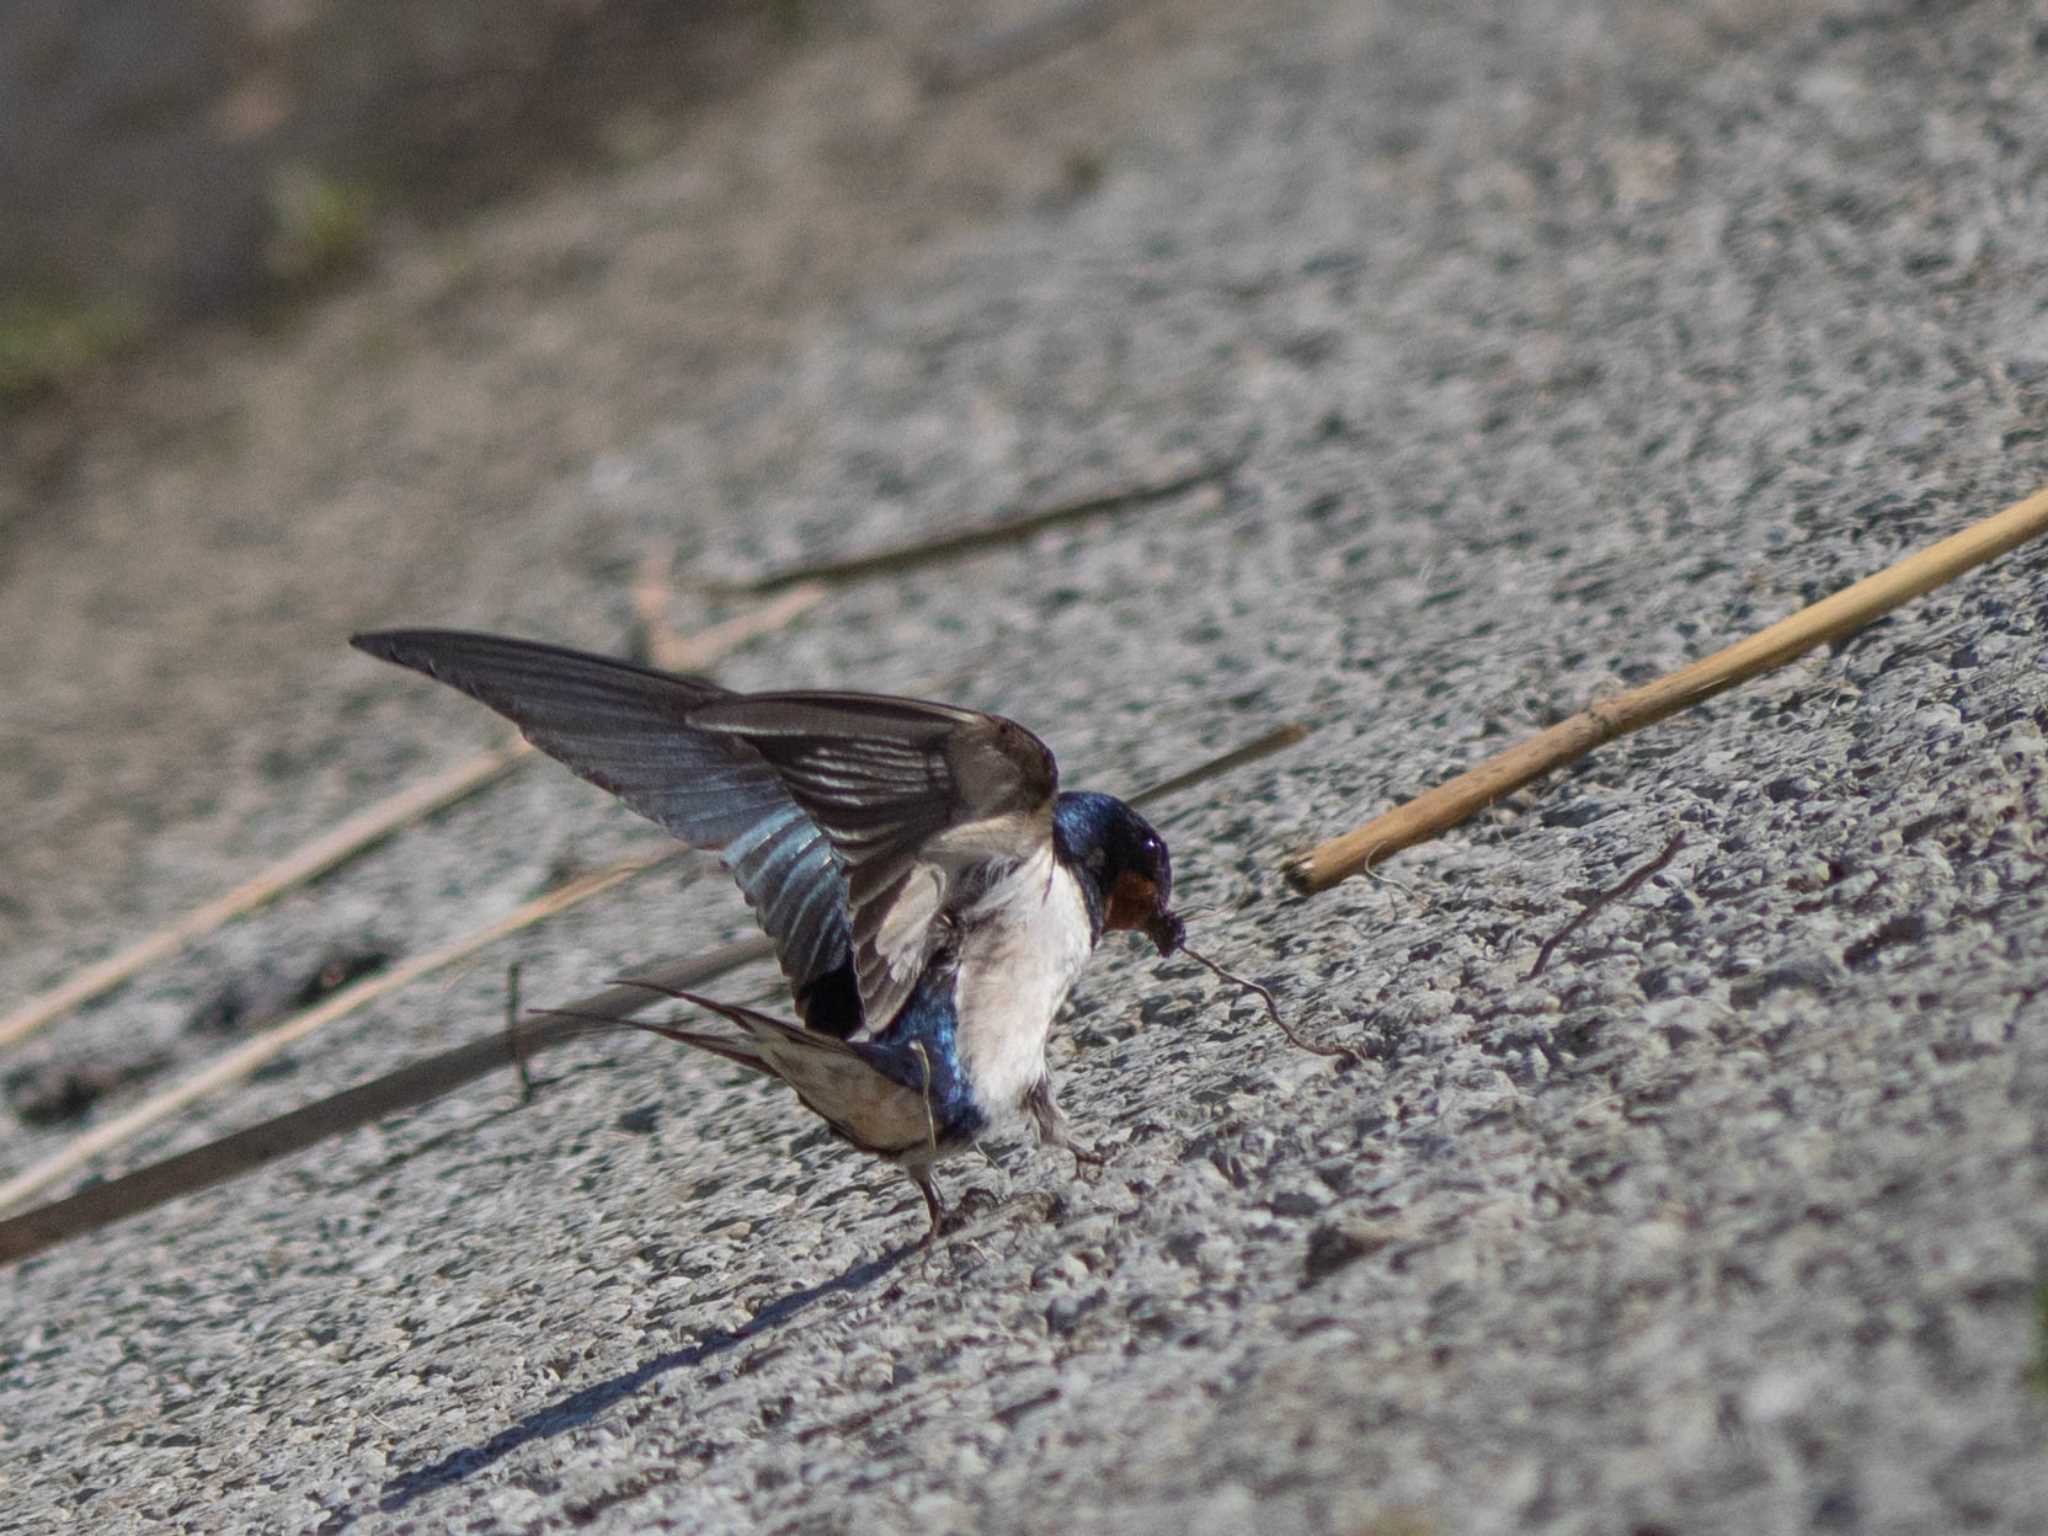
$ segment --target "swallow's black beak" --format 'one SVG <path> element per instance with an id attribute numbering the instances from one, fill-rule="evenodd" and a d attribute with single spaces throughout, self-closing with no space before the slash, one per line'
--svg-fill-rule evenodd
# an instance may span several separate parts
<path id="1" fill-rule="evenodd" d="M 1163 909 L 1155 912 L 1147 922 L 1144 930 L 1156 945 L 1162 958 L 1167 957 L 1184 945 L 1185 927 L 1181 918 Z"/>

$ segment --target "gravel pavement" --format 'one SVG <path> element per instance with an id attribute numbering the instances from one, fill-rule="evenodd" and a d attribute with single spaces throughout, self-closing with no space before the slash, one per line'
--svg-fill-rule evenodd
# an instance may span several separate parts
<path id="1" fill-rule="evenodd" d="M 482 710 L 347 651 L 348 626 L 450 621 L 616 648 L 633 565 L 650 546 L 673 558 L 683 628 L 739 606 L 691 586 L 960 526 L 1214 458 L 1235 463 L 1218 485 L 937 566 L 852 583 L 721 669 L 730 683 L 915 689 L 1013 714 L 1050 740 L 1069 786 L 1132 789 L 1293 717 L 1319 725 L 1307 742 L 1164 808 L 1191 937 L 1356 1061 L 1305 1054 L 1193 964 L 1106 942 L 1055 1031 L 1062 1100 L 1104 1170 L 1017 1145 L 941 1173 L 975 1221 L 920 1254 L 921 1202 L 893 1170 L 850 1159 L 772 1089 L 653 1039 L 604 1040 L 549 1056 L 532 1106 L 501 1078 L 20 1265 L 0 1332 L 0 1530 L 1214 1533 L 2037 1532 L 2048 1508 L 2048 554 L 2025 549 L 1818 656 L 1609 749 L 1385 870 L 1305 900 L 1279 879 L 1280 860 L 1610 691 L 1695 659 L 2048 481 L 2048 8 L 2017 3 L 1158 4 L 1053 60 L 919 107 L 910 65 L 846 45 L 859 133 L 835 147 L 777 113 L 833 97 L 830 59 L 737 102 L 732 122 L 616 176 L 481 220 L 462 249 L 410 253 L 297 329 L 228 343 L 159 467 L 140 428 L 69 471 L 70 508 L 9 535 L 0 635 L 26 682 L 8 701 L 5 1000 L 175 913 L 351 809 L 494 738 Z M 367 941 L 406 954 L 499 917 L 561 872 L 647 845 L 641 824 L 562 771 L 538 764 L 141 980 L 0 1063 L 153 1055 L 183 1071 L 220 1046 L 184 1026 L 224 982 Z M 674 864 L 313 1037 L 275 1071 L 133 1143 L 119 1168 L 201 1141 L 492 1028 L 508 959 L 543 1002 L 749 927 L 715 866 Z M 717 325 L 702 272 L 674 291 L 695 351 L 661 346 L 665 266 L 636 260 L 700 199 L 720 217 L 720 259 L 780 261 Z M 811 188 L 827 212 L 936 186 L 930 226 L 846 249 L 747 220 L 744 187 Z M 463 277 L 526 261 L 566 287 L 514 287 L 487 326 Z M 1544 939 L 1683 834 L 1669 865 L 1535 962 Z M 7 1170 L 61 1146 L 77 1123 L 5 1129 Z M 986 180 L 921 171 L 951 130 Z M 721 984 L 738 1001 L 776 995 L 760 969 Z"/>

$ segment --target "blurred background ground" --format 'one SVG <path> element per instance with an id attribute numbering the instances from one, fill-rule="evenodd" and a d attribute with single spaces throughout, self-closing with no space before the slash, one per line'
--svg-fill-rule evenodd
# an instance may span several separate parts
<path id="1" fill-rule="evenodd" d="M 7 1529 L 929 1529 L 1405 1532 L 2034 1529 L 2044 1498 L 2043 792 L 2048 573 L 2026 552 L 1787 673 L 1608 752 L 1389 872 L 1304 903 L 1277 881 L 1278 859 L 1596 696 L 1674 666 L 1992 510 L 2048 479 L 2048 12 L 2019 0 L 1963 3 L 1128 4 L 977 75 L 1000 26 L 1079 13 L 1030 4 L 455 10 L 316 3 L 199 12 L 52 3 L 0 66 L 12 175 L 53 211 L 0 243 L 45 350 L 0 422 L 0 998 L 12 1001 L 218 891 L 374 798 L 493 739 L 488 720 L 345 651 L 348 630 L 388 622 L 468 623 L 618 650 L 651 553 L 686 630 L 738 606 L 696 583 L 965 524 L 1219 456 L 1235 466 L 1219 487 L 945 567 L 851 586 L 724 669 L 731 682 L 912 688 L 1015 712 L 1053 741 L 1070 783 L 1129 788 L 1291 715 L 1323 722 L 1308 745 L 1168 813 L 1196 930 L 1362 1063 L 1301 1056 L 1191 968 L 1106 948 L 1068 1011 L 1053 1056 L 1070 1110 L 1113 1156 L 1099 1183 L 1026 1153 L 952 1175 L 991 1203 L 973 1239 L 906 1261 L 916 1211 L 894 1175 L 838 1160 L 785 1105 L 647 1041 L 576 1057 L 525 1113 L 494 1083 L 31 1262 L 13 1275 L 0 1368 Z M 335 949 L 416 954 L 645 836 L 565 775 L 532 768 L 9 1053 L 5 1071 L 83 1061 L 114 1069 L 96 1104 L 5 1131 L 10 1172 L 218 1050 L 221 989 L 301 976 Z M 612 896 L 357 1018 L 134 1144 L 112 1168 L 202 1141 L 490 1027 L 512 952 L 544 1001 L 747 927 L 718 875 L 696 864 Z M 1684 830 L 1668 870 L 1530 972 L 1540 942 Z"/>
<path id="2" fill-rule="evenodd" d="M 424 8 L 373 0 L 240 0 L 178 8 L 77 0 L 30 0 L 9 10 L 9 46 L 0 67 L 0 110 L 14 126 L 0 152 L 12 213 L 0 238 L 0 266 L 10 298 L 162 316 L 239 311 L 327 261 L 361 260 L 376 211 L 445 218 L 616 155 L 633 121 L 677 120 L 758 78 L 775 54 L 813 24 L 800 6 L 656 5 L 633 0 L 530 0 Z M 283 206 L 295 177 L 329 188 L 328 211 Z"/>
<path id="3" fill-rule="evenodd" d="M 14 396 L 0 428 L 0 568 L 14 671 L 0 771 L 31 812 L 0 829 L 0 863 L 40 897 L 0 909 L 16 962 L 46 943 L 41 971 L 161 916 L 171 901 L 149 863 L 187 893 L 259 859 L 230 786 L 285 772 L 304 811 L 294 837 L 360 796 L 321 761 L 337 722 L 300 720 L 281 737 L 251 728 L 331 670 L 335 641 L 378 615 L 481 616 L 553 565 L 582 570 L 613 606 L 588 618 L 583 640 L 620 639 L 632 569 L 656 542 L 678 559 L 712 507 L 605 539 L 563 525 L 546 487 L 576 487 L 647 433 L 709 418 L 776 369 L 809 327 L 941 234 L 1085 198 L 1101 150 L 1140 122 L 1147 104 L 1070 61 L 993 93 L 934 89 L 935 68 L 1004 18 L 1004 7 L 513 6 L 459 13 L 337 3 L 225 14 L 134 6 L 49 7 L 33 46 L 8 54 L 23 101 L 11 121 L 58 123 L 7 141 L 35 161 L 7 280 L 31 303 L 47 264 L 85 305 L 147 309 L 145 340 Z M 304 167 L 366 196 L 340 292 L 322 299 L 269 270 L 275 176 Z M 225 134 L 216 97 L 249 87 L 240 28 L 279 27 L 306 90 L 275 80 L 283 118 L 253 139 Z M 1173 18 L 1141 8 L 1091 45 L 1091 61 L 1146 56 Z M 459 213 L 507 186 L 534 188 L 530 201 L 478 222 Z M 123 239 L 139 225 L 176 232 L 128 258 Z M 443 71 L 482 95 L 469 109 L 436 84 Z M 36 91 L 38 58 L 63 88 Z M 445 28 L 439 56 L 414 33 Z M 159 118 L 126 99 L 162 95 Z"/>

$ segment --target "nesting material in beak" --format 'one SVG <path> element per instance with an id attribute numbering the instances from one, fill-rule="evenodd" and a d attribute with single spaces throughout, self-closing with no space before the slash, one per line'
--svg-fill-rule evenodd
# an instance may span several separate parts
<path id="1" fill-rule="evenodd" d="M 1155 944 L 1162 959 L 1184 946 L 1185 926 L 1181 918 L 1167 911 L 1155 911 L 1145 925 L 1145 931 Z"/>

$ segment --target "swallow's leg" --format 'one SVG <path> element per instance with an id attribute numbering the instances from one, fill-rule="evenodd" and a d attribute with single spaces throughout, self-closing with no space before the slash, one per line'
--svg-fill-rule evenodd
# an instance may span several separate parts
<path id="1" fill-rule="evenodd" d="M 1032 1120 L 1041 1144 L 1066 1150 L 1076 1159 L 1078 1176 L 1081 1165 L 1103 1166 L 1106 1162 L 1105 1156 L 1075 1141 L 1070 1134 L 1070 1123 L 1057 1105 L 1048 1075 L 1042 1075 L 1022 1100 L 1022 1107 Z"/>
<path id="2" fill-rule="evenodd" d="M 928 1231 L 920 1242 L 919 1248 L 928 1247 L 940 1233 L 945 1210 L 929 1170 L 922 1168 L 906 1167 L 906 1172 L 918 1188 L 926 1203 L 930 1219 Z"/>

